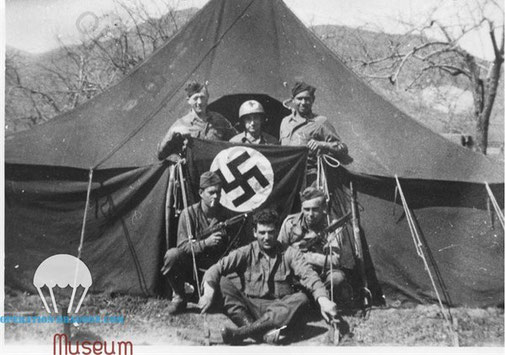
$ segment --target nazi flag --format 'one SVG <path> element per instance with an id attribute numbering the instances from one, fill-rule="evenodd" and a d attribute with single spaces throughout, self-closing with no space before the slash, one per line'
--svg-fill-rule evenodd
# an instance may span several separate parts
<path id="1" fill-rule="evenodd" d="M 229 210 L 237 212 L 249 212 L 261 208 L 276 208 L 283 218 L 292 211 L 293 204 L 303 182 L 307 153 L 306 149 L 302 147 L 288 147 L 261 145 L 239 145 L 226 142 L 221 142 L 193 139 L 187 150 L 187 160 L 190 184 L 194 193 L 194 201 L 198 201 L 198 190 L 199 176 L 204 172 L 209 170 L 216 171 L 221 178 L 222 182 L 221 204 Z"/>

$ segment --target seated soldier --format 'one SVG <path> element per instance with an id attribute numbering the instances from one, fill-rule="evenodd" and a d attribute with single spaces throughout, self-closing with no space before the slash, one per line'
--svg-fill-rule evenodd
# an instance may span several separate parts
<path id="1" fill-rule="evenodd" d="M 274 137 L 265 132 L 262 131 L 263 125 L 265 121 L 265 112 L 263 106 L 258 101 L 250 100 L 245 102 L 240 106 L 239 113 L 239 118 L 243 120 L 245 131 L 239 134 L 230 139 L 230 142 L 252 144 L 268 144 L 272 145 L 279 144 L 278 140 Z"/>
<path id="2" fill-rule="evenodd" d="M 202 174 L 200 178 L 199 192 L 201 201 L 183 210 L 179 219 L 178 230 L 177 247 L 169 249 L 164 256 L 164 265 L 161 271 L 167 278 L 173 293 L 172 301 L 168 311 L 171 315 L 186 310 L 187 302 L 184 289 L 185 281 L 191 280 L 193 269 L 191 248 L 193 249 L 198 267 L 206 269 L 215 263 L 223 254 L 227 246 L 225 232 L 218 231 L 203 239 L 198 238 L 204 231 L 218 223 L 226 220 L 226 212 L 219 202 L 221 190 L 221 180 L 217 174 L 209 171 Z"/>
<path id="3" fill-rule="evenodd" d="M 294 289 L 295 277 L 311 293 L 320 306 L 321 313 L 327 321 L 336 316 L 336 304 L 329 300 L 327 291 L 315 271 L 308 265 L 300 251 L 291 247 L 284 249 L 276 239 L 278 216 L 274 210 L 263 210 L 255 213 L 253 230 L 256 240 L 248 245 L 235 250 L 208 269 L 203 278 L 204 293 L 199 303 L 203 313 L 208 311 L 214 299 L 215 291 L 220 291 L 223 303 L 224 313 L 240 328 L 234 329 L 224 327 L 221 332 L 224 343 L 236 345 L 246 338 L 251 337 L 259 342 L 264 341 L 275 344 L 278 340 L 280 328 L 295 326 L 295 316 L 299 315 L 302 307 L 308 304 L 309 300 L 306 294 Z M 243 277 L 245 283 L 243 293 L 225 276 L 235 272 Z"/>
<path id="4" fill-rule="evenodd" d="M 158 159 L 163 160 L 171 153 L 181 148 L 183 144 L 184 136 L 189 136 L 202 139 L 227 141 L 237 133 L 228 120 L 220 114 L 207 109 L 209 94 L 206 86 L 196 82 L 190 82 L 185 89 L 187 93 L 187 101 L 191 109 L 187 115 L 177 120 L 170 128 L 158 146 Z"/>
<path id="5" fill-rule="evenodd" d="M 296 214 L 290 215 L 285 219 L 280 230 L 278 240 L 285 246 L 291 246 L 303 252 L 307 261 L 321 277 L 324 282 L 328 290 L 333 282 L 333 291 L 339 290 L 339 286 L 344 286 L 345 276 L 344 272 L 338 268 L 340 259 L 341 245 L 340 240 L 334 231 L 327 236 L 323 236 L 317 235 L 327 227 L 326 210 L 326 202 L 324 193 L 320 190 L 313 187 L 308 187 L 301 193 L 302 211 Z M 332 264 L 332 269 L 330 273 L 330 261 Z M 331 244 L 331 256 L 329 253 Z"/>

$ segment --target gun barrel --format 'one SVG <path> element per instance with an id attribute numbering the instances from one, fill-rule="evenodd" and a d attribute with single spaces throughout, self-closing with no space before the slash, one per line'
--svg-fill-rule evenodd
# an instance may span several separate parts
<path id="1" fill-rule="evenodd" d="M 352 215 L 352 212 L 350 211 L 342 217 L 338 219 L 333 221 L 326 229 L 325 232 L 330 232 L 346 224 Z"/>
<path id="2" fill-rule="evenodd" d="M 229 226 L 234 224 L 247 218 L 247 213 L 242 213 L 242 214 L 235 216 L 223 222 L 226 225 L 224 226 Z"/>
<path id="3" fill-rule="evenodd" d="M 226 220 L 222 222 L 220 222 L 211 227 L 200 234 L 197 239 L 207 238 L 207 237 L 216 232 L 224 229 L 229 226 L 233 225 L 239 222 L 247 217 L 247 213 L 243 213 L 243 214 L 238 215 Z"/>

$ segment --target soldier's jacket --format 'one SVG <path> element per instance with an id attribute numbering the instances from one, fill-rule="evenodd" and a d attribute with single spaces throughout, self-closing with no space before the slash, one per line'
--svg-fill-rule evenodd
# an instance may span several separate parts
<path id="1" fill-rule="evenodd" d="M 206 217 L 201 206 L 201 201 L 183 210 L 179 218 L 177 241 L 177 247 L 190 256 L 192 247 L 195 254 L 199 259 L 200 263 L 205 266 L 213 264 L 223 254 L 227 247 L 227 238 L 224 238 L 223 243 L 217 246 L 207 246 L 204 239 L 197 237 L 207 229 L 225 220 L 230 217 L 226 210 L 222 208 L 216 217 L 209 220 Z M 190 235 L 192 239 L 190 246 L 189 240 Z"/>
<path id="2" fill-rule="evenodd" d="M 244 132 L 238 134 L 230 139 L 230 142 L 235 143 L 255 144 L 276 145 L 280 144 L 278 140 L 274 137 L 267 133 L 263 132 L 259 138 L 259 139 L 255 140 L 250 134 L 246 134 L 245 130 Z"/>
<path id="3" fill-rule="evenodd" d="M 236 131 L 232 126 L 230 122 L 223 116 L 217 112 L 209 111 L 207 113 L 209 117 L 206 122 L 202 120 L 191 110 L 187 115 L 177 120 L 172 126 L 167 133 L 169 137 L 172 137 L 174 133 L 179 133 L 183 135 L 188 134 L 192 137 L 210 140 L 214 140 L 227 141 L 238 133 Z"/>
<path id="4" fill-rule="evenodd" d="M 177 139 L 177 133 L 183 136 L 191 136 L 191 137 L 209 140 L 226 141 L 238 133 L 226 118 L 217 112 L 207 111 L 208 117 L 206 121 L 202 120 L 191 110 L 187 115 L 177 120 L 169 129 L 157 147 L 158 159 L 162 160 L 171 154 L 179 151 L 182 147 L 184 140 L 180 135 Z"/>
<path id="5" fill-rule="evenodd" d="M 323 142 L 329 143 L 330 149 L 330 153 L 335 154 L 346 153 L 347 149 L 341 140 L 335 129 L 327 117 L 315 114 L 312 119 L 308 119 L 301 117 L 295 113 L 283 118 L 280 128 L 280 139 L 281 145 L 292 145 L 305 146 L 312 139 Z M 307 159 L 307 173 L 315 173 L 317 160 L 316 156 L 316 152 L 309 152 Z"/>
<path id="6" fill-rule="evenodd" d="M 305 236 L 309 233 L 309 229 L 302 213 L 300 213 L 289 215 L 284 221 L 281 227 L 278 237 L 278 241 L 284 246 L 292 245 L 303 240 Z M 331 233 L 327 238 L 328 242 L 324 244 L 317 243 L 310 249 L 307 251 L 322 254 L 326 252 L 325 248 L 331 244 L 332 250 L 334 253 L 339 254 L 342 246 L 339 239 L 335 233 Z M 327 226 L 327 221 L 323 218 L 322 222 L 317 231 L 323 231 Z"/>
<path id="7" fill-rule="evenodd" d="M 203 278 L 203 282 L 207 282 L 214 287 L 219 284 L 220 277 L 236 272 L 245 279 L 244 294 L 250 297 L 269 299 L 278 299 L 295 292 L 294 286 L 297 281 L 310 291 L 316 300 L 320 297 L 328 297 L 327 291 L 317 274 L 308 264 L 300 251 L 291 247 L 285 248 L 279 243 L 275 243 L 275 257 L 268 257 L 260 248 L 258 242 L 254 242 L 235 250 L 208 269 Z"/>

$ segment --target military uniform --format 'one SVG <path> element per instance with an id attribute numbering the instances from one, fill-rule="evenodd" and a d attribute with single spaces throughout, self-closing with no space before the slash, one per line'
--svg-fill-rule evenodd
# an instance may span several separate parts
<path id="1" fill-rule="evenodd" d="M 170 128 L 158 147 L 158 159 L 163 159 L 168 155 L 171 148 L 168 143 L 171 141 L 175 133 L 178 133 L 182 135 L 188 135 L 194 138 L 210 140 L 227 141 L 232 137 L 237 134 L 237 132 L 226 118 L 217 112 L 207 111 L 207 120 L 205 121 L 200 118 L 191 110 L 187 115 L 177 120 Z"/>
<path id="2" fill-rule="evenodd" d="M 308 298 L 303 292 L 295 290 L 296 280 L 312 293 L 313 298 L 328 297 L 327 291 L 318 276 L 307 263 L 299 250 L 289 247 L 285 249 L 280 243 L 276 243 L 274 256 L 270 257 L 261 250 L 258 242 L 254 241 L 250 244 L 232 252 L 207 270 L 202 281 L 216 289 L 219 284 L 223 301 L 224 312 L 233 320 L 245 312 L 252 315 L 256 319 L 261 317 L 270 322 L 276 327 L 289 326 L 300 308 L 309 302 Z M 244 280 L 243 291 L 239 290 L 226 276 L 236 271 Z"/>
<path id="3" fill-rule="evenodd" d="M 334 232 L 327 236 L 325 241 L 315 243 L 308 248 L 303 248 L 308 240 L 304 239 L 310 231 L 302 212 L 296 214 L 290 215 L 284 220 L 279 233 L 278 240 L 284 247 L 290 246 L 294 246 L 302 250 L 307 261 L 320 275 L 326 286 L 330 287 L 331 283 L 330 279 L 332 276 L 334 286 L 336 286 L 344 281 L 346 275 L 338 268 L 342 245 L 341 240 L 338 235 Z M 327 227 L 327 222 L 324 217 L 321 223 L 314 232 L 320 232 Z M 326 256 L 328 250 L 330 246 L 332 251 L 333 269 L 330 275 L 330 258 Z"/>
<path id="4" fill-rule="evenodd" d="M 302 117 L 295 113 L 290 114 L 292 115 L 287 116 L 282 120 L 280 128 L 280 141 L 281 145 L 301 146 L 306 146 L 311 139 L 317 141 L 329 143 L 328 153 L 333 154 L 345 154 L 347 149 L 341 140 L 333 126 L 325 116 L 315 115 L 309 119 Z M 317 170 L 317 163 L 316 152 L 310 152 L 307 161 L 307 174 L 316 174 Z"/>
<path id="5" fill-rule="evenodd" d="M 171 286 L 176 294 L 184 295 L 184 282 L 192 277 L 192 258 L 191 247 L 193 248 L 198 268 L 206 269 L 215 263 L 222 256 L 227 246 L 226 240 L 216 246 L 207 246 L 205 239 L 197 238 L 201 233 L 227 218 L 226 212 L 222 209 L 216 218 L 208 219 L 204 213 L 200 202 L 199 202 L 183 210 L 179 218 L 178 230 L 177 247 L 169 249 L 166 253 L 164 259 L 164 265 L 161 272 L 168 277 Z M 192 242 L 187 238 L 192 235 Z M 187 229 L 189 224 L 190 230 Z"/>
<path id="6" fill-rule="evenodd" d="M 259 139 L 255 139 L 249 134 L 247 134 L 244 132 L 238 134 L 230 139 L 230 142 L 235 143 L 256 144 L 277 145 L 280 143 L 279 142 L 276 138 L 271 135 L 267 133 L 262 133 Z"/>

